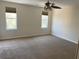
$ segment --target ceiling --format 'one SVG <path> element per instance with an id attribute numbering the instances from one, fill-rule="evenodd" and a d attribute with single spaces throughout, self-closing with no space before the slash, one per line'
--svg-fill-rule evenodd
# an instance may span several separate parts
<path id="1" fill-rule="evenodd" d="M 6 1 L 11 2 L 24 4 L 37 6 L 44 6 L 44 3 L 48 1 L 48 0 L 3 0 L 1 1 Z M 56 4 L 60 5 L 64 5 L 62 4 L 66 5 L 79 4 L 79 0 L 55 0 Z M 54 0 L 50 0 L 52 2 Z"/>

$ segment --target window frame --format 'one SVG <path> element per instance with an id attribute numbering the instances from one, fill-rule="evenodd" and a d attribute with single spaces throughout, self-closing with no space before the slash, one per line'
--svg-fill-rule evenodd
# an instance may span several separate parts
<path id="1" fill-rule="evenodd" d="M 47 21 L 47 26 L 45 27 L 42 26 L 43 17 L 42 19 L 41 17 L 41 28 L 44 29 L 48 29 L 49 24 L 49 20 L 48 22 L 49 18 L 50 17 L 47 15 L 42 14 L 43 15 L 40 17 L 45 16 L 47 16 L 48 18 L 46 19 Z"/>
<path id="2" fill-rule="evenodd" d="M 6 30 L 17 30 L 17 15 L 16 8 L 8 7 L 6 7 L 5 11 L 5 23 L 6 21 L 5 25 L 6 27 L 5 26 Z M 15 13 L 16 14 L 15 19 L 16 17 L 15 22 L 15 27 L 11 28 L 8 28 L 8 23 L 7 25 L 8 21 L 7 23 L 7 16 L 6 18 L 7 14 L 6 13 Z M 6 9 L 9 8 L 11 9 Z M 13 10 L 12 11 L 12 9 L 13 9 Z"/>

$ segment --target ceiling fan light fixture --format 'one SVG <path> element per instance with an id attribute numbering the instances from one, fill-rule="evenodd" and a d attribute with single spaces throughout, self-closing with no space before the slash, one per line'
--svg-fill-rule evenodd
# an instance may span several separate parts
<path id="1" fill-rule="evenodd" d="M 49 6 L 44 6 L 44 10 L 46 11 L 51 10 L 53 9 Z"/>

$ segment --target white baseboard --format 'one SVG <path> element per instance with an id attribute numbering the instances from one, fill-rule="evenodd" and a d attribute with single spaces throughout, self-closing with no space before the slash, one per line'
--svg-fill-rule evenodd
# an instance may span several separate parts
<path id="1" fill-rule="evenodd" d="M 78 42 L 71 40 L 65 37 L 59 36 L 55 34 L 51 34 L 55 36 L 63 39 L 69 41 L 73 43 L 78 44 Z"/>
<path id="2" fill-rule="evenodd" d="M 6 40 L 13 39 L 22 38 L 26 37 L 27 38 L 36 37 L 46 35 L 51 35 L 49 34 L 42 34 L 36 35 L 38 34 L 34 35 L 25 35 L 21 36 L 9 37 L 0 38 L 0 40 Z"/>

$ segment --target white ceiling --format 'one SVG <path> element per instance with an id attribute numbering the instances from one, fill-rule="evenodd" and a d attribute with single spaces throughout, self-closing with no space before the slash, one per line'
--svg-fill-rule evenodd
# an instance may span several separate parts
<path id="1" fill-rule="evenodd" d="M 1 1 L 5 1 L 17 3 L 25 4 L 37 6 L 44 6 L 44 3 L 48 1 L 46 0 L 3 0 Z M 62 5 L 63 4 L 68 5 L 75 4 L 79 4 L 79 0 L 55 0 L 56 4 L 58 4 Z M 49 0 L 52 2 L 54 0 Z"/>

